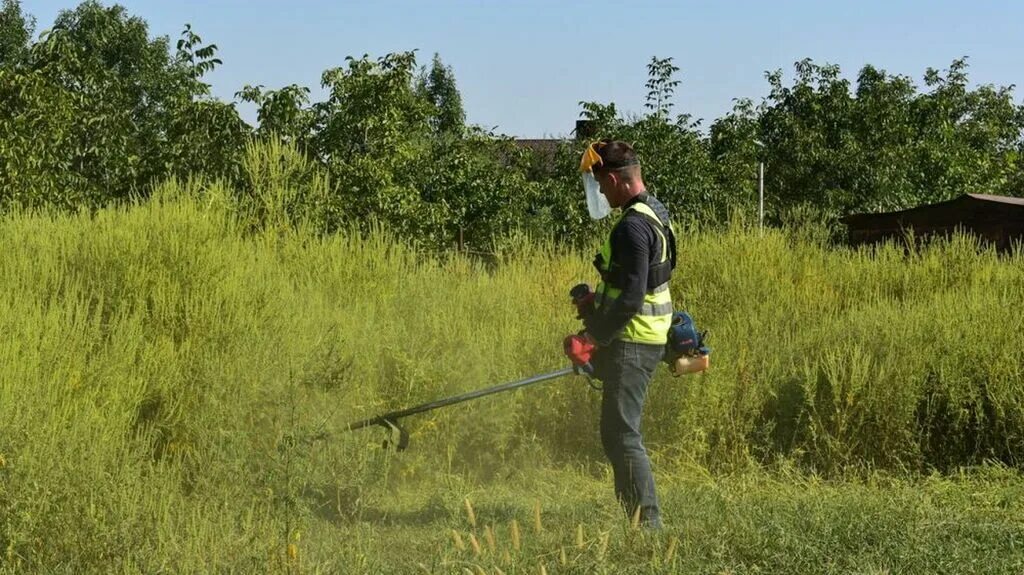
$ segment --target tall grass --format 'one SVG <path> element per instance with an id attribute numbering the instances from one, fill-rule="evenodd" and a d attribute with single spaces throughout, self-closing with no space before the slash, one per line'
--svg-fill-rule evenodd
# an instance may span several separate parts
<path id="1" fill-rule="evenodd" d="M 514 472 L 579 466 L 603 468 L 597 436 L 599 397 L 577 377 L 410 418 L 413 449 L 399 458 L 371 447 L 382 438 L 373 430 L 344 434 L 344 424 L 379 412 L 563 367 L 559 340 L 578 328 L 566 291 L 577 282 L 593 280 L 589 254 L 566 252 L 548 242 L 520 243 L 487 265 L 462 256 L 430 257 L 386 232 L 321 234 L 322 226 L 288 207 L 298 192 L 281 190 L 246 196 L 219 185 L 170 182 L 145 203 L 74 215 L 7 214 L 0 226 L 0 569 L 74 572 L 116 564 L 125 572 L 263 571 L 295 568 L 294 547 L 311 519 L 362 518 L 382 493 L 376 486 L 462 475 L 497 484 Z M 945 471 L 988 461 L 1019 468 L 1024 450 L 1024 314 L 1024 268 L 1019 253 L 1000 258 L 964 237 L 913 249 L 834 250 L 781 229 L 758 232 L 737 224 L 724 233 L 694 230 L 681 236 L 673 299 L 711 333 L 712 369 L 704 375 L 675 379 L 661 369 L 652 388 L 644 424 L 647 444 L 660 470 L 700 468 L 713 471 L 792 465 L 806 473 Z M 457 509 L 462 499 L 436 504 Z"/>

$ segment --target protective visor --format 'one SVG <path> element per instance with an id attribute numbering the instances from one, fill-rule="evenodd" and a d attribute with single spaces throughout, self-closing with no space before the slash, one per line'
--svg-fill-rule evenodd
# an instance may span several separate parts
<path id="1" fill-rule="evenodd" d="M 611 213 L 611 208 L 607 200 L 600 190 L 600 186 L 595 177 L 593 171 L 594 167 L 603 165 L 603 160 L 596 150 L 604 145 L 603 142 L 596 142 L 587 147 L 581 159 L 580 167 L 588 211 L 591 218 L 595 220 L 600 220 Z"/>

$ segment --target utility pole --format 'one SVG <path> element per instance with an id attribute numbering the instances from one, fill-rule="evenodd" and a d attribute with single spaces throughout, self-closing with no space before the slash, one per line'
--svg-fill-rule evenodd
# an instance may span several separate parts
<path id="1" fill-rule="evenodd" d="M 764 163 L 759 161 L 759 174 L 758 178 L 759 186 L 759 226 L 763 231 L 764 205 Z"/>
<path id="2" fill-rule="evenodd" d="M 757 154 L 759 160 L 758 165 L 758 183 L 759 205 L 759 230 L 763 232 L 764 206 L 764 164 L 763 160 L 764 144 L 759 140 L 754 140 L 754 144 L 758 147 Z"/>

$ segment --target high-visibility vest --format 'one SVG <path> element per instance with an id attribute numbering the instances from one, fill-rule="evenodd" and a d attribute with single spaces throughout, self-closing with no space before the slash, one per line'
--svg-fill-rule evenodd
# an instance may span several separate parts
<path id="1" fill-rule="evenodd" d="M 632 342 L 652 344 L 665 344 L 672 319 L 673 305 L 669 288 L 672 261 L 669 253 L 671 228 L 666 226 L 649 206 L 642 201 L 636 201 L 626 209 L 615 227 L 621 224 L 630 211 L 636 211 L 648 219 L 661 240 L 662 252 L 658 261 L 649 273 L 648 288 L 641 308 L 625 327 L 619 339 Z M 598 311 L 604 306 L 610 306 L 621 294 L 621 288 L 614 285 L 612 241 L 610 233 L 594 262 L 603 278 L 596 290 L 595 304 Z M 651 286 L 652 280 L 657 283 Z"/>

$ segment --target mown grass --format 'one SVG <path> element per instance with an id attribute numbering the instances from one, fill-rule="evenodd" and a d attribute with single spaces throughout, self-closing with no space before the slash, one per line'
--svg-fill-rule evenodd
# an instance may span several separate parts
<path id="1" fill-rule="evenodd" d="M 301 538 L 319 566 L 344 572 L 347 566 L 358 565 L 358 572 L 445 573 L 541 573 L 599 573 L 1018 573 L 1024 564 L 1020 478 L 1002 468 L 986 468 L 956 479 L 933 476 L 912 481 L 876 476 L 864 481 L 829 482 L 800 475 L 756 474 L 709 477 L 696 472 L 666 475 L 661 482 L 662 500 L 668 525 L 664 533 L 652 534 L 633 530 L 609 501 L 607 481 L 567 471 L 514 475 L 499 485 L 466 485 L 454 476 L 433 487 L 386 494 L 343 527 L 322 525 Z M 472 523 L 465 509 L 467 499 L 474 511 Z M 337 549 L 346 550 L 341 556 L 323 561 Z"/>
<path id="2" fill-rule="evenodd" d="M 1000 258 L 964 238 L 907 252 L 892 246 L 870 251 L 830 249 L 799 237 L 799 231 L 694 230 L 682 235 L 673 295 L 710 333 L 714 367 L 705 375 L 675 379 L 662 370 L 652 388 L 644 426 L 669 521 L 668 533 L 651 537 L 631 530 L 615 509 L 596 433 L 599 397 L 575 377 L 409 419 L 413 448 L 398 456 L 380 449 L 377 431 L 340 432 L 344 424 L 379 412 L 563 367 L 559 340 L 576 329 L 567 288 L 593 278 L 588 256 L 541 241 L 509 240 L 488 263 L 420 254 L 386 232 L 317 235 L 285 214 L 293 187 L 266 194 L 260 211 L 221 186 L 168 183 L 144 204 L 75 215 L 12 213 L 0 220 L 0 543 L 0 572 L 303 572 L 541 572 L 863 572 L 1021 572 L 1020 458 L 1024 451 L 1023 316 L 1014 312 L 1024 294 L 1021 254 Z M 512 519 L 522 527 L 521 549 L 507 549 Z M 503 548 L 490 551 L 484 529 L 492 523 Z M 544 530 L 530 532 L 534 505 L 539 502 Z M 476 531 L 465 524 L 466 498 L 476 510 Z M 986 469 L 960 479 L 958 469 Z"/>

